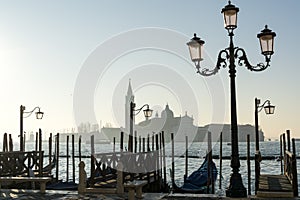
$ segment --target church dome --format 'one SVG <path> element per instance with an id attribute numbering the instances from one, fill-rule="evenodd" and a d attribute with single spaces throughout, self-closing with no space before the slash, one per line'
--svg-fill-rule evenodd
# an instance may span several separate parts
<path id="1" fill-rule="evenodd" d="M 172 110 L 170 110 L 168 105 L 167 103 L 165 110 L 164 109 L 161 113 L 161 117 L 165 119 L 169 119 L 174 118 L 174 115 Z"/>

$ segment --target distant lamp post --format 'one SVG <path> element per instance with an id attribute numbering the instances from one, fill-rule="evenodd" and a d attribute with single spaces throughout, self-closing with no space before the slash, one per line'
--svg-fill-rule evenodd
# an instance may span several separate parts
<path id="1" fill-rule="evenodd" d="M 232 172 L 229 186 L 226 191 L 226 196 L 231 197 L 246 197 L 247 193 L 242 181 L 239 171 L 240 165 L 238 146 L 238 134 L 237 121 L 236 98 L 235 80 L 236 72 L 236 68 L 235 61 L 238 60 L 238 65 L 245 65 L 248 70 L 253 71 L 262 71 L 270 66 L 271 57 L 274 52 L 273 50 L 275 33 L 270 30 L 267 26 L 257 36 L 260 42 L 261 48 L 261 52 L 265 57 L 266 64 L 260 63 L 254 66 L 249 62 L 244 49 L 234 46 L 233 42 L 234 30 L 237 26 L 237 14 L 240 8 L 233 6 L 229 0 L 229 3 L 223 8 L 221 12 L 224 16 L 224 25 L 228 32 L 228 35 L 230 39 L 229 47 L 224 49 L 219 52 L 216 67 L 212 70 L 205 68 L 201 69 L 200 63 L 203 59 L 203 50 L 205 42 L 195 35 L 188 44 L 191 59 L 194 63 L 199 74 L 205 76 L 210 76 L 216 74 L 222 66 L 225 68 L 229 64 L 230 87 L 231 95 L 231 144 L 232 148 L 231 163 Z"/>
<path id="2" fill-rule="evenodd" d="M 148 104 L 143 105 L 141 108 L 137 109 L 135 109 L 135 103 L 131 102 L 130 105 L 130 131 L 128 143 L 128 150 L 129 152 L 133 152 L 133 128 L 134 116 L 135 116 L 140 113 L 142 109 L 146 107 L 147 108 L 143 110 L 144 115 L 147 121 L 152 115 L 153 110 L 150 109 Z"/>
<path id="3" fill-rule="evenodd" d="M 260 104 L 260 99 L 256 98 L 255 99 L 255 140 L 256 152 L 255 157 L 256 155 L 255 162 L 255 191 L 257 191 L 258 187 L 258 179 L 260 174 L 259 165 L 260 160 L 259 143 L 259 131 L 258 118 L 258 114 L 263 108 L 268 116 L 270 114 L 274 114 L 275 108 L 275 106 L 271 105 L 270 100 L 266 100 L 263 104 Z"/>
<path id="4" fill-rule="evenodd" d="M 20 151 L 24 151 L 23 138 L 23 118 L 27 118 L 27 117 L 31 116 L 32 113 L 36 110 L 38 111 L 34 113 L 36 114 L 36 119 L 42 119 L 44 113 L 40 111 L 40 107 L 35 107 L 32 111 L 26 112 L 25 110 L 25 106 L 21 105 L 20 108 Z M 26 116 L 23 115 L 25 114 Z"/>

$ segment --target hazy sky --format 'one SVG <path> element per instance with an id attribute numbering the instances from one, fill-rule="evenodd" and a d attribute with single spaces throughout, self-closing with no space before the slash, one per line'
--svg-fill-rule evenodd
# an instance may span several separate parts
<path id="1" fill-rule="evenodd" d="M 195 125 L 205 125 L 211 123 L 230 123 L 229 104 L 229 84 L 228 69 L 222 69 L 215 77 L 202 77 L 196 74 L 192 62 L 190 61 L 186 44 L 195 32 L 205 41 L 205 65 L 211 68 L 215 65 L 218 52 L 228 46 L 228 37 L 223 25 L 223 18 L 220 11 L 228 2 L 217 0 L 196 0 L 192 1 L 166 0 L 96 1 L 63 0 L 41 1 L 34 0 L 20 1 L 0 0 L 0 90 L 1 94 L 0 107 L 0 136 L 5 132 L 11 133 L 16 137 L 19 133 L 19 106 L 25 104 L 27 112 L 39 105 L 46 114 L 42 120 L 36 120 L 34 116 L 24 119 L 24 129 L 27 133 L 41 128 L 46 132 L 53 132 L 69 130 L 81 121 L 89 121 L 116 126 L 124 126 L 124 104 L 129 77 L 131 80 L 138 108 L 146 103 L 160 113 L 167 103 L 174 112 L 175 116 L 184 115 L 186 111 L 195 118 Z M 261 73 L 251 72 L 242 66 L 237 66 L 237 76 L 238 124 L 254 124 L 254 98 L 258 96 L 263 101 L 269 98 L 276 107 L 274 116 L 266 116 L 262 111 L 259 115 L 259 123 L 267 137 L 278 138 L 285 130 L 290 129 L 293 137 L 300 137 L 300 129 L 298 117 L 300 112 L 299 75 L 298 57 L 300 44 L 299 40 L 300 4 L 299 0 L 290 0 L 283 2 L 271 0 L 254 0 L 250 1 L 232 1 L 240 10 L 238 17 L 238 27 L 235 31 L 235 45 L 244 48 L 252 65 L 264 61 L 256 35 L 268 24 L 270 29 L 276 32 L 275 45 L 275 52 L 271 62 L 271 67 Z M 135 119 L 139 121 L 143 119 L 140 115 Z"/>

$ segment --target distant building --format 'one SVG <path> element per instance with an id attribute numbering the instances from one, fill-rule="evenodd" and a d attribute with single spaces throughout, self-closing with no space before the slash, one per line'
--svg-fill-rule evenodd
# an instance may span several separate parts
<path id="1" fill-rule="evenodd" d="M 143 137 L 164 131 L 165 135 L 165 140 L 166 142 L 170 141 L 170 137 L 171 133 L 174 133 L 175 141 L 185 141 L 185 137 L 188 136 L 189 140 L 192 141 L 199 142 L 206 141 L 206 135 L 209 130 L 212 134 L 212 141 L 218 141 L 220 133 L 222 132 L 223 138 L 223 142 L 231 142 L 231 129 L 230 124 L 210 124 L 202 127 L 198 127 L 194 125 L 194 121 L 193 117 L 187 115 L 187 111 L 184 116 L 175 117 L 173 112 L 167 103 L 164 109 L 159 116 L 157 112 L 153 118 L 143 121 L 137 124 L 134 123 L 134 130 L 137 131 L 137 135 Z M 124 132 L 124 142 L 127 142 L 128 137 L 129 133 L 130 113 L 130 101 L 134 102 L 134 96 L 132 91 L 131 82 L 129 82 L 127 93 L 125 97 L 125 128 L 101 127 L 101 133 L 106 136 L 112 141 L 115 136 L 116 141 L 120 141 L 120 135 L 121 131 Z M 250 141 L 255 141 L 255 131 L 254 126 L 248 124 L 246 125 L 238 125 L 238 136 L 240 142 L 245 142 L 248 134 L 250 135 Z M 259 137 L 260 141 L 264 141 L 264 133 L 261 131 L 259 131 Z"/>

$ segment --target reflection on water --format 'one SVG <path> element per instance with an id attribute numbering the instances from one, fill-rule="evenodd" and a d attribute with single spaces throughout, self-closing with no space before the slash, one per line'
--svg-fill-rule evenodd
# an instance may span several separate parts
<path id="1" fill-rule="evenodd" d="M 206 155 L 207 149 L 207 143 L 191 143 L 188 152 L 190 156 L 199 156 L 199 158 L 189 158 L 188 173 L 190 174 L 195 170 L 199 168 L 203 161 L 203 157 Z M 176 143 L 175 146 L 175 169 L 175 179 L 177 184 L 180 185 L 183 183 L 183 178 L 185 171 L 185 158 L 179 158 L 178 156 L 183 154 L 185 147 L 185 143 Z M 231 171 L 230 164 L 230 160 L 222 160 L 222 186 L 219 190 L 219 174 L 216 183 L 216 194 L 225 195 L 225 190 L 228 185 Z M 260 145 L 262 156 L 274 156 L 278 157 L 280 154 L 280 147 L 279 142 L 261 142 Z M 273 160 L 263 160 L 261 163 L 261 174 L 265 173 L 280 174 L 280 162 Z M 67 158 L 63 157 L 59 161 L 59 179 L 66 181 L 67 162 Z M 95 144 L 95 153 L 113 152 L 113 144 Z M 248 189 L 247 182 L 248 184 L 247 175 L 247 160 L 241 160 L 240 172 L 242 176 L 244 185 Z M 171 144 L 166 144 L 167 166 L 167 177 L 170 182 L 170 174 L 169 170 L 171 167 Z M 81 147 L 81 154 L 84 156 L 89 156 L 91 151 L 90 148 L 90 144 L 85 144 L 83 143 Z M 254 194 L 254 160 L 251 160 L 251 186 L 252 194 Z M 231 146 L 223 143 L 222 151 L 224 156 L 231 156 Z M 239 145 L 239 152 L 240 156 L 246 156 L 247 144 L 242 142 Z M 79 158 L 75 158 L 75 172 L 76 182 L 78 182 Z M 81 158 L 86 164 L 86 170 L 89 177 L 90 174 L 90 158 Z M 66 155 L 66 144 L 61 142 L 59 148 L 60 150 L 59 155 Z M 213 143 L 213 155 L 219 155 L 219 143 Z M 35 149 L 35 143 L 26 143 L 26 151 L 30 151 Z M 69 161 L 69 180 L 72 179 L 72 160 L 70 156 Z M 255 143 L 251 142 L 250 152 L 251 156 L 254 156 L 255 150 Z M 43 143 L 44 155 L 48 155 L 48 143 Z M 300 149 L 300 145 L 296 143 L 296 149 L 297 155 L 299 155 Z M 78 144 L 75 144 L 75 155 L 78 155 Z M 219 171 L 219 160 L 215 159 L 214 161 Z M 69 156 L 72 153 L 71 144 L 69 144 Z M 44 158 L 44 164 L 48 165 L 48 158 Z M 119 151 L 119 144 L 116 144 L 116 151 Z M 299 159 L 296 166 L 300 169 Z M 19 147 L 19 145 L 15 143 L 14 147 Z M 54 155 L 54 142 L 52 147 Z M 56 173 L 54 169 L 53 174 Z"/>

